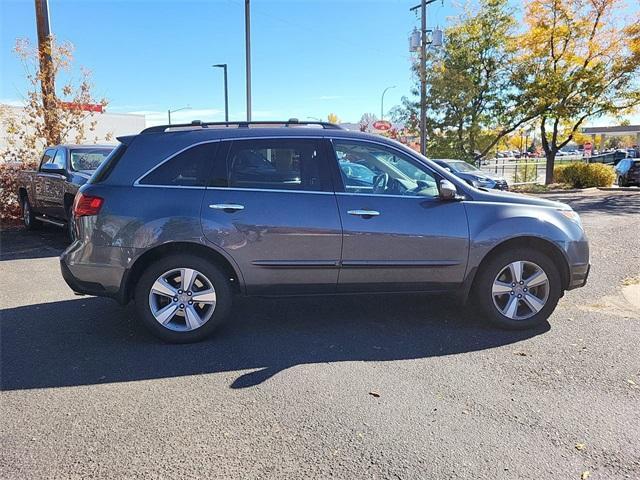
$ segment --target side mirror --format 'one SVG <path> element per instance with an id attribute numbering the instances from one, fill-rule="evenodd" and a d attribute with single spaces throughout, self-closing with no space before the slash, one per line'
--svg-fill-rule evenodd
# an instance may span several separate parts
<path id="1" fill-rule="evenodd" d="M 443 200 L 453 200 L 457 199 L 457 190 L 454 184 L 448 180 L 442 179 L 440 182 L 440 198 Z"/>

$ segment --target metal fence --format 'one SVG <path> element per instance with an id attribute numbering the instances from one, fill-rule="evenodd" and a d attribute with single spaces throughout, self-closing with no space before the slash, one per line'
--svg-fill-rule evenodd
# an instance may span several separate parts
<path id="1" fill-rule="evenodd" d="M 483 161 L 480 167 L 483 171 L 497 174 L 503 177 L 507 182 L 511 186 L 533 184 L 544 184 L 546 172 L 546 158 L 496 158 Z M 572 156 L 560 156 L 555 158 L 555 165 L 560 165 L 565 163 L 583 162 L 613 164 L 625 156 L 619 152 L 612 152 L 590 157 L 584 157 L 580 155 Z"/>
<path id="2" fill-rule="evenodd" d="M 497 158 L 484 161 L 480 168 L 486 172 L 499 175 L 505 179 L 510 186 L 533 184 L 543 184 L 545 179 L 546 159 L 542 158 L 527 158 L 523 159 L 507 158 Z M 582 161 L 582 157 L 578 158 L 573 158 L 567 161 Z"/>

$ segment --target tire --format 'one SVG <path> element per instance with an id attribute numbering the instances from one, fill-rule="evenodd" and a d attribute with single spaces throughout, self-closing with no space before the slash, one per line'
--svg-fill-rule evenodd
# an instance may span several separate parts
<path id="1" fill-rule="evenodd" d="M 65 229 L 68 239 L 70 243 L 73 243 L 75 239 L 75 230 L 74 232 L 75 224 L 75 220 L 72 209 L 72 205 L 68 205 L 66 212 L 67 221 Z"/>
<path id="2" fill-rule="evenodd" d="M 482 266 L 474 285 L 476 303 L 489 321 L 498 327 L 517 330 L 533 328 L 544 323 L 553 312 L 562 293 L 562 288 L 560 272 L 550 257 L 539 251 L 521 248 L 500 252 L 488 259 Z M 521 269 L 520 281 L 515 282 L 512 274 Z M 545 275 L 547 283 L 542 283 L 545 277 L 538 275 L 539 270 Z M 517 264 L 521 266 L 512 268 L 508 266 Z"/>
<path id="3" fill-rule="evenodd" d="M 621 175 L 620 177 L 619 175 L 618 180 L 618 187 L 626 187 L 628 186 L 626 182 Z"/>
<path id="4" fill-rule="evenodd" d="M 135 288 L 134 296 L 139 318 L 152 334 L 166 342 L 173 343 L 188 343 L 200 341 L 211 334 L 223 321 L 230 311 L 232 300 L 232 291 L 226 275 L 214 264 L 198 256 L 186 254 L 178 254 L 160 260 L 148 266 L 141 276 Z M 190 269 L 193 285 L 188 291 L 182 291 L 182 273 L 186 269 Z M 188 304 L 190 298 L 196 299 L 199 291 L 203 303 Z M 154 284 L 164 292 L 151 291 Z M 155 284 L 161 277 L 165 281 L 161 284 Z M 214 293 L 203 294 L 205 290 L 211 291 L 212 288 Z"/>
<path id="5" fill-rule="evenodd" d="M 41 223 L 35 217 L 35 215 L 31 207 L 28 197 L 24 196 L 21 203 L 22 211 L 22 217 L 24 226 L 26 230 L 30 231 L 35 230 L 40 227 Z"/>

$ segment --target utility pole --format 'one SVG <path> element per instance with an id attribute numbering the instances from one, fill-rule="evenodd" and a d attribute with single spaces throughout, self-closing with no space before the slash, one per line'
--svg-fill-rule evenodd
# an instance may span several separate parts
<path id="1" fill-rule="evenodd" d="M 56 103 L 54 70 L 52 56 L 52 42 L 50 28 L 48 4 L 48 0 L 35 0 L 35 7 L 38 43 L 40 79 L 42 94 L 42 98 L 44 113 L 44 120 L 48 145 L 57 145 L 61 143 L 61 138 L 57 120 L 57 107 Z"/>
<path id="2" fill-rule="evenodd" d="M 421 36 L 420 59 L 420 80 L 421 84 L 420 89 L 420 151 L 422 155 L 426 156 L 426 55 L 427 41 L 426 0 L 421 0 Z"/>
<path id="3" fill-rule="evenodd" d="M 251 121 L 251 57 L 250 34 L 250 0 L 245 0 L 245 41 L 246 75 L 246 98 L 247 106 L 246 111 L 247 121 Z"/>
<path id="4" fill-rule="evenodd" d="M 420 8 L 421 21 L 420 38 L 420 66 L 419 70 L 420 84 L 420 153 L 426 156 L 426 143 L 427 139 L 426 128 L 426 53 L 428 44 L 432 44 L 435 46 L 440 46 L 443 33 L 439 30 L 433 30 L 434 38 L 430 42 L 427 37 L 428 32 L 427 27 L 427 6 L 438 0 L 421 0 L 420 5 L 410 8 L 411 12 Z"/>

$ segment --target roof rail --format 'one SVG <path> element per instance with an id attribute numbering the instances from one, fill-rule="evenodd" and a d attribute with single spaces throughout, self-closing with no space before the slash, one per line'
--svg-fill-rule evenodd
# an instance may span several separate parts
<path id="1" fill-rule="evenodd" d="M 214 127 L 226 127 L 247 128 L 262 127 L 283 126 L 281 127 L 316 125 L 320 126 L 324 129 L 333 129 L 344 130 L 341 126 L 333 123 L 318 121 L 300 121 L 294 117 L 286 121 L 242 121 L 220 122 L 203 122 L 199 120 L 195 120 L 190 123 L 180 124 L 160 125 L 147 128 L 142 131 L 141 134 L 154 133 L 161 133 L 169 131 L 175 131 Z"/>

